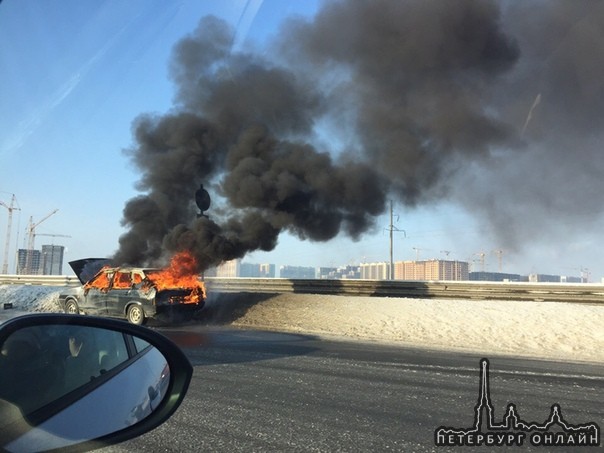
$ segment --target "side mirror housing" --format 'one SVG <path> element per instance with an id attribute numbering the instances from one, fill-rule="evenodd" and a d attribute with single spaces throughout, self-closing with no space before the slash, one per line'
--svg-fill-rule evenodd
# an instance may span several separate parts
<path id="1" fill-rule="evenodd" d="M 159 333 L 146 328 L 111 319 L 58 314 L 37 314 L 13 318 L 0 326 L 0 448 L 9 451 L 41 451 L 57 449 L 64 451 L 85 451 L 121 442 L 142 435 L 163 423 L 175 412 L 185 397 L 192 375 L 192 367 L 185 355 L 176 345 Z"/>

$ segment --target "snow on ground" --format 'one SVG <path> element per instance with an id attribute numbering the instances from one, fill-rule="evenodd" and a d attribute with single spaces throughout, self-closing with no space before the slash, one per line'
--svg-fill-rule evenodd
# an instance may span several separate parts
<path id="1" fill-rule="evenodd" d="M 0 285 L 0 310 L 5 303 L 12 303 L 14 308 L 26 311 L 39 312 L 57 312 L 61 311 L 58 302 L 58 296 L 61 290 L 66 289 L 63 287 L 36 285 Z"/>
<path id="2" fill-rule="evenodd" d="M 299 332 L 361 340 L 382 341 L 423 348 L 468 351 L 488 356 L 497 354 L 573 361 L 604 362 L 604 304 L 588 304 L 516 301 L 493 301 L 334 296 L 293 294 L 264 295 L 244 294 L 213 294 L 208 301 L 206 321 L 242 327 Z M 0 285 L 0 303 L 13 302 L 15 308 L 37 312 L 58 312 L 57 296 L 63 288 L 43 286 Z"/>
<path id="3" fill-rule="evenodd" d="M 234 325 L 294 331 L 391 342 L 432 349 L 459 350 L 489 355 L 496 354 L 604 363 L 604 305 L 515 301 L 491 301 L 358 297 L 281 294 L 253 306 L 240 318 L 234 321 Z"/>

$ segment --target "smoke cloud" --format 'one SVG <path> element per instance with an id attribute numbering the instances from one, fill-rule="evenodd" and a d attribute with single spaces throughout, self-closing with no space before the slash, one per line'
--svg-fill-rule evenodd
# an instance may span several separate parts
<path id="1" fill-rule="evenodd" d="M 202 17 L 196 30 L 175 45 L 170 68 L 175 87 L 175 108 L 164 116 L 142 115 L 133 124 L 134 145 L 127 153 L 142 174 L 137 188 L 143 193 L 125 205 L 123 224 L 127 228 L 114 259 L 121 263 L 147 265 L 163 263 L 174 251 L 193 250 L 201 269 L 258 250 L 273 250 L 283 230 L 311 241 L 326 241 L 342 233 L 356 240 L 374 227 L 374 219 L 385 211 L 387 198 L 393 197 L 410 207 L 446 198 L 462 204 L 484 219 L 503 240 L 513 244 L 529 224 L 519 216 L 538 205 L 546 216 L 553 209 L 582 210 L 572 202 L 575 190 L 602 189 L 602 161 L 597 146 L 604 110 L 603 4 L 596 2 L 531 2 L 376 0 L 372 1 L 327 1 L 312 19 L 293 18 L 285 21 L 270 51 L 271 57 L 232 49 L 235 30 L 217 17 Z M 196 217 L 193 195 L 201 183 L 210 190 L 214 202 L 208 217 Z M 566 165 L 576 176 L 573 190 L 564 190 L 564 181 L 568 182 Z"/>

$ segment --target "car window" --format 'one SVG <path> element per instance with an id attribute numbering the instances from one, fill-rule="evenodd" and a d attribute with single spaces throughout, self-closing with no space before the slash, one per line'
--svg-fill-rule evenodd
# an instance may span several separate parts
<path id="1" fill-rule="evenodd" d="M 139 353 L 151 345 L 148 342 L 137 337 L 132 337 L 136 347 L 137 353 Z"/>
<path id="2" fill-rule="evenodd" d="M 113 272 L 104 271 L 99 273 L 96 277 L 85 285 L 83 287 L 87 289 L 92 288 L 96 288 L 100 289 L 105 290 L 109 287 L 111 280 L 113 276 Z"/>
<path id="3" fill-rule="evenodd" d="M 125 288 L 130 288 L 132 284 L 131 276 L 130 272 L 117 272 L 114 277 L 113 284 L 113 288 L 118 288 L 116 289 Z"/>

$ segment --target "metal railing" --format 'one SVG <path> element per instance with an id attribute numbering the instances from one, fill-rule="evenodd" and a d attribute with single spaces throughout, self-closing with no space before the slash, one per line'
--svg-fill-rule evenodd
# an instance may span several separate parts
<path id="1" fill-rule="evenodd" d="M 12 275 L 0 275 L 0 285 L 5 284 L 28 285 L 66 286 L 75 286 L 80 284 L 80 282 L 76 276 L 67 276 L 45 275 Z"/>
<path id="2" fill-rule="evenodd" d="M 207 291 L 224 292 L 288 293 L 339 295 L 361 296 L 458 299 L 487 300 L 512 300 L 596 303 L 604 303 L 604 285 L 598 284 L 534 283 L 500 282 L 423 281 L 361 280 L 311 280 L 277 279 L 235 278 L 206 278 Z"/>
<path id="3" fill-rule="evenodd" d="M 591 303 L 604 303 L 604 284 L 538 283 L 510 282 L 427 281 L 367 280 L 334 280 L 263 278 L 217 278 L 213 277 L 204 279 L 209 292 L 289 293 L 392 297 L 464 299 L 481 300 L 512 300 Z M 68 286 L 75 286 L 81 284 L 76 276 L 10 275 L 0 275 L 0 284 Z"/>

